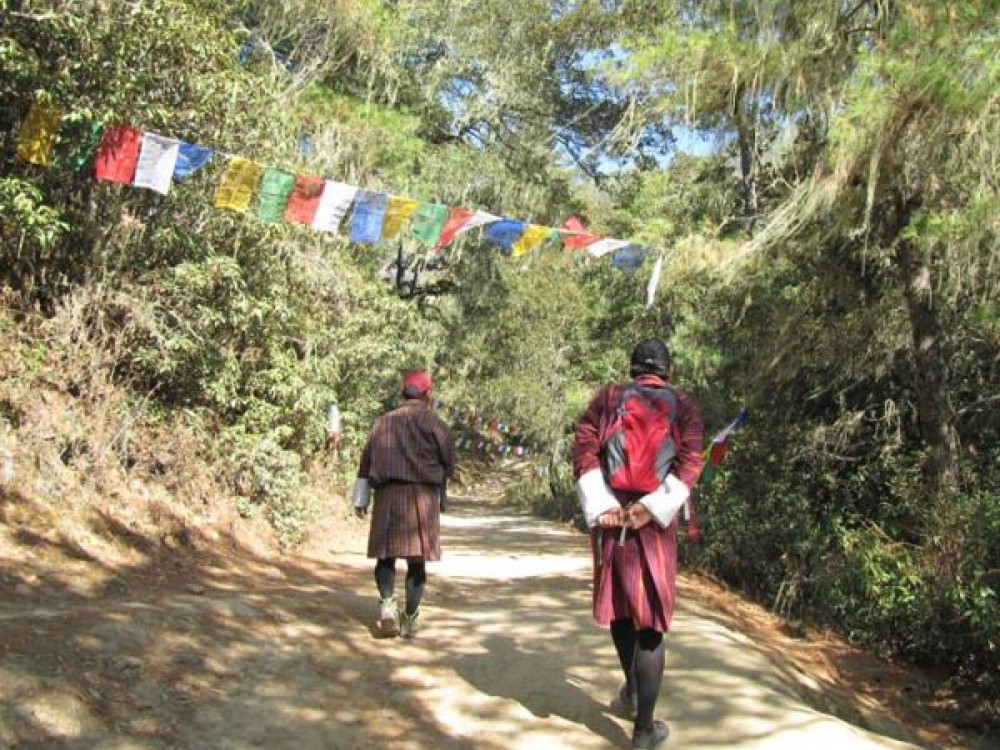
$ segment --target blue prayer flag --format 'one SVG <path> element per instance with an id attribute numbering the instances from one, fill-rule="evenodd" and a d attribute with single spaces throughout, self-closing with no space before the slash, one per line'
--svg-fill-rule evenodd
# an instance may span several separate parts
<path id="1" fill-rule="evenodd" d="M 611 262 L 612 266 L 627 273 L 632 273 L 642 266 L 648 251 L 644 247 L 634 244 L 629 244 L 614 253 Z"/>
<path id="2" fill-rule="evenodd" d="M 484 233 L 483 238 L 486 243 L 500 248 L 501 252 L 506 255 L 511 254 L 513 245 L 523 234 L 527 226 L 525 222 L 507 219 L 502 219 L 487 226 Z"/>
<path id="3" fill-rule="evenodd" d="M 173 178 L 178 181 L 186 178 L 207 164 L 213 157 L 214 152 L 211 148 L 181 141 L 179 145 L 178 157 L 173 174 Z"/>
<path id="4" fill-rule="evenodd" d="M 351 220 L 351 230 L 350 239 L 354 242 L 376 243 L 382 238 L 382 229 L 388 208 L 389 198 L 388 194 L 364 190 L 360 190 L 357 195 Z"/>

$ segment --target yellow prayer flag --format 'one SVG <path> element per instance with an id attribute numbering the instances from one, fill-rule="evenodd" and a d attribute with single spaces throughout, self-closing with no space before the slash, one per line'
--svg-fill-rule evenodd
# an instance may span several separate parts
<path id="1" fill-rule="evenodd" d="M 253 199 L 255 190 L 260 181 L 265 170 L 264 166 L 256 162 L 239 157 L 231 159 L 226 170 L 222 176 L 216 193 L 215 208 L 225 208 L 237 211 L 246 211 L 250 206 Z"/>
<path id="2" fill-rule="evenodd" d="M 397 235 L 404 223 L 410 219 L 417 209 L 419 205 L 419 201 L 407 198 L 395 196 L 391 196 L 382 232 L 383 239 L 391 239 Z"/>
<path id="3" fill-rule="evenodd" d="M 536 248 L 551 235 L 551 228 L 544 226 L 531 224 L 527 227 L 521 237 L 517 240 L 513 246 L 513 257 L 520 257 Z"/>
<path id="4" fill-rule="evenodd" d="M 39 165 L 52 165 L 55 137 L 61 123 L 62 111 L 56 103 L 38 98 L 32 105 L 28 115 L 21 128 L 18 142 L 17 155 L 20 160 Z"/>

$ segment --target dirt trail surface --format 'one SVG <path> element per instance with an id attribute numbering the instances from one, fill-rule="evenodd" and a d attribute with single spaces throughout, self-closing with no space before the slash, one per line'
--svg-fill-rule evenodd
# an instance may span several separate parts
<path id="1" fill-rule="evenodd" d="M 131 540 L 147 565 L 111 575 L 95 590 L 40 579 L 0 598 L 0 747 L 122 750 L 173 748 L 200 750 L 387 748 L 406 750 L 449 748 L 497 749 L 574 748 L 581 750 L 629 747 L 630 726 L 608 707 L 620 683 L 610 638 L 589 619 L 589 553 L 584 536 L 514 511 L 499 501 L 499 486 L 486 485 L 456 496 L 443 524 L 444 562 L 431 565 L 421 633 L 416 640 L 374 638 L 375 599 L 371 563 L 363 557 L 364 537 L 360 523 L 332 544 L 328 538 L 292 560 L 264 555 L 198 555 L 187 561 L 163 556 L 141 538 Z M 911 748 L 914 738 L 889 718 L 869 713 L 864 730 L 807 704 L 802 696 L 824 692 L 814 679 L 776 660 L 733 627 L 733 620 L 699 597 L 688 579 L 681 587 L 682 603 L 668 642 L 668 665 L 658 714 L 671 725 L 670 748 Z M 81 574 L 97 564 L 77 548 Z"/>

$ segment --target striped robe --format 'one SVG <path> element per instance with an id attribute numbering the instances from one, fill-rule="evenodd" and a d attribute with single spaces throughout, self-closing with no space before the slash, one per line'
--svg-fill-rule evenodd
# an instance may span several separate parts
<path id="1" fill-rule="evenodd" d="M 376 423 L 361 456 L 359 476 L 367 479 L 375 491 L 367 553 L 368 557 L 378 559 L 402 557 L 407 559 L 436 561 L 441 558 L 439 496 L 441 488 L 454 475 L 454 437 L 446 425 L 422 399 L 408 399 L 403 405 L 379 418 Z"/>
<path id="2" fill-rule="evenodd" d="M 637 628 L 668 632 L 672 621 L 675 601 L 675 582 L 677 566 L 677 518 L 666 528 L 661 528 L 654 520 L 639 530 L 627 532 L 624 544 L 619 546 L 620 529 L 591 529 L 591 545 L 594 558 L 593 613 L 598 624 L 607 625 L 618 619 L 631 619 Z M 594 468 L 602 468 L 601 453 L 618 404 L 621 385 L 610 385 L 599 390 L 576 427 L 576 436 L 573 453 L 575 479 Z M 704 424 L 700 408 L 688 395 L 674 389 L 677 399 L 677 413 L 675 419 L 675 438 L 678 452 L 670 471 L 692 489 L 703 467 Z M 665 380 L 654 375 L 643 375 L 636 378 L 637 384 L 655 387 L 668 387 Z M 624 506 L 639 499 L 641 494 L 614 491 L 615 497 Z"/>

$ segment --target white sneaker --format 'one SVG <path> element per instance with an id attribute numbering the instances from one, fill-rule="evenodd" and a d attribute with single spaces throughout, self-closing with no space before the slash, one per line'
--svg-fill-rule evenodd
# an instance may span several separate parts
<path id="1" fill-rule="evenodd" d="M 402 612 L 400 620 L 400 635 L 405 638 L 413 638 L 419 630 L 419 610 L 411 615 Z"/>
<path id="2" fill-rule="evenodd" d="M 380 600 L 379 615 L 377 626 L 380 633 L 383 637 L 391 637 L 399 634 L 399 614 L 397 605 L 394 597 L 390 597 L 385 599 Z"/>

